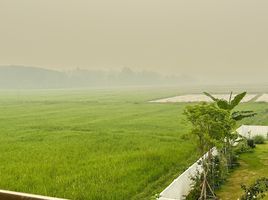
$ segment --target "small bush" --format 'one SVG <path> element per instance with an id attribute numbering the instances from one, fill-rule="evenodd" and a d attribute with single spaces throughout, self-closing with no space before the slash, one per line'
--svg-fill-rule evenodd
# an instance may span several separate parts
<path id="1" fill-rule="evenodd" d="M 226 167 L 227 162 L 225 158 L 219 155 L 220 156 L 215 156 L 211 158 L 210 169 L 208 169 L 207 177 L 206 177 L 210 187 L 214 191 L 217 189 L 219 189 L 221 185 L 225 182 L 227 176 L 227 172 Z M 192 189 L 189 194 L 184 198 L 187 200 L 195 200 L 199 199 L 201 192 L 203 182 L 204 178 L 204 173 L 197 172 L 197 175 L 194 177 L 190 177 L 193 181 Z M 207 187 L 207 196 L 212 196 L 213 194 L 209 190 Z M 200 163 L 204 168 L 204 163 Z"/>
<path id="2" fill-rule="evenodd" d="M 247 140 L 248 139 L 243 138 L 234 148 L 235 155 L 236 154 L 240 154 L 248 152 L 251 152 L 252 150 L 252 148 L 248 145 Z"/>
<path id="3" fill-rule="evenodd" d="M 256 145 L 257 144 L 264 144 L 265 142 L 265 138 L 263 136 L 259 135 L 258 135 L 254 137 L 253 138 L 253 139 Z"/>
<path id="4" fill-rule="evenodd" d="M 255 143 L 253 139 L 248 139 L 247 142 L 248 146 L 252 148 L 255 148 L 256 147 Z"/>
<path id="5" fill-rule="evenodd" d="M 266 193 L 268 190 L 268 178 L 259 178 L 261 179 L 257 179 L 255 183 L 254 183 L 248 187 L 244 185 L 241 185 L 241 187 L 244 191 L 244 193 L 242 197 L 241 195 L 241 200 L 249 200 L 262 199 L 264 198 Z"/>

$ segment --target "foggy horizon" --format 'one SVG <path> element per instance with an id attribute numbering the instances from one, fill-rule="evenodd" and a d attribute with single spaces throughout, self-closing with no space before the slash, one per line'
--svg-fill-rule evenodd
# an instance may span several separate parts
<path id="1" fill-rule="evenodd" d="M 268 11 L 268 2 L 263 0 L 257 1 L 228 0 L 223 2 L 216 2 L 212 0 L 198 1 L 184 0 L 180 1 L 142 0 L 131 1 L 117 0 L 112 1 L 104 0 L 99 1 L 93 0 L 89 1 L 79 0 L 67 2 L 63 0 L 51 1 L 39 0 L 41 1 L 29 0 L 22 1 L 14 0 L 0 0 L 0 22 L 3 30 L 0 34 L 0 65 L 17 65 L 32 66 L 61 71 L 69 70 L 77 68 L 91 70 L 105 70 L 109 71 L 120 70 L 125 67 L 137 71 L 152 71 L 164 75 L 189 76 L 206 83 L 267 83 L 266 75 L 268 71 L 268 37 Z"/>
<path id="2" fill-rule="evenodd" d="M 268 192 L 268 78 L 268 0 L 76 0 L 0 0 L 0 119 L 1 146 L 0 199 L 63 200 L 174 200 L 262 199 Z"/>

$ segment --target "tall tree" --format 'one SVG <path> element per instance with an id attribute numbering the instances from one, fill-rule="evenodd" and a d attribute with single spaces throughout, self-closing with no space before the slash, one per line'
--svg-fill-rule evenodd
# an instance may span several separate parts
<path id="1" fill-rule="evenodd" d="M 200 186 L 200 195 L 199 200 L 212 199 L 216 199 L 216 194 L 215 196 L 214 190 L 211 186 L 210 180 L 208 179 L 208 175 L 211 171 L 213 163 L 212 162 L 213 157 L 212 153 L 214 145 L 220 149 L 223 145 L 227 136 L 231 133 L 235 124 L 235 120 L 232 119 L 229 112 L 216 106 L 216 104 L 201 103 L 196 105 L 190 106 L 187 107 L 184 112 L 187 118 L 193 125 L 192 130 L 192 134 L 198 137 L 198 144 L 200 155 L 204 155 L 208 151 L 207 158 L 202 160 L 203 173 L 201 175 L 202 183 Z"/>
<path id="2" fill-rule="evenodd" d="M 192 133 L 198 137 L 198 145 L 200 154 L 202 155 L 212 148 L 212 147 L 221 145 L 225 138 L 227 136 L 231 133 L 234 126 L 235 122 L 230 116 L 229 112 L 223 109 L 219 108 L 214 104 L 201 103 L 196 105 L 191 106 L 187 106 L 184 112 L 187 118 L 193 125 L 192 129 Z"/>

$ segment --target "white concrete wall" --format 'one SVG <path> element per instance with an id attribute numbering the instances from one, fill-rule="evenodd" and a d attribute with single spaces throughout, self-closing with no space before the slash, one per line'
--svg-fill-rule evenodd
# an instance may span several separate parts
<path id="1" fill-rule="evenodd" d="M 268 139 L 267 137 L 268 135 L 268 126 L 255 126 L 243 125 L 237 129 L 237 131 L 240 135 L 245 137 L 247 138 L 251 138 L 255 136 L 260 135 L 264 137 L 266 139 Z"/>
<path id="2" fill-rule="evenodd" d="M 197 161 L 185 171 L 168 186 L 165 190 L 160 193 L 160 197 L 159 200 L 179 200 L 184 199 L 184 196 L 188 194 L 191 190 L 194 183 L 191 177 L 195 177 L 197 175 L 198 171 L 201 172 L 203 171 L 202 166 L 198 164 L 202 159 L 207 157 L 208 153 L 207 153 Z M 217 156 L 217 152 L 216 148 L 213 148 L 212 154 Z"/>

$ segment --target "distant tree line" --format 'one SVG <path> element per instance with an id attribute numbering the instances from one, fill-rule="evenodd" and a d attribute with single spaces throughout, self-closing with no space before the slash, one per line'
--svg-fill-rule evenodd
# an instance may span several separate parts
<path id="1" fill-rule="evenodd" d="M 165 85 L 176 85 L 191 84 L 195 81 L 191 77 L 185 76 L 169 76 L 161 75 L 155 72 L 149 71 L 135 71 L 129 68 L 123 68 L 120 70 L 107 71 L 103 70 L 87 70 L 78 68 L 74 70 L 66 71 L 62 71 L 50 70 L 42 68 L 22 66 L 0 66 L 0 89 L 35 88 L 68 88 L 91 87 L 114 86 L 142 86 Z"/>

